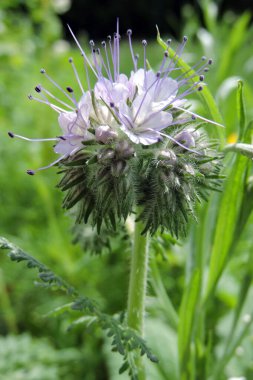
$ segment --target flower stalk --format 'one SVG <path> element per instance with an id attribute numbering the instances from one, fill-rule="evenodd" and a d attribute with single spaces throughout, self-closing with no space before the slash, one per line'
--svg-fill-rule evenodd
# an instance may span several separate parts
<path id="1" fill-rule="evenodd" d="M 128 295 L 127 318 L 127 325 L 137 331 L 143 338 L 144 334 L 144 325 L 145 305 L 147 282 L 148 265 L 149 247 L 149 238 L 148 234 L 143 235 L 141 234 L 144 228 L 144 224 L 137 219 L 135 222 L 134 237 L 132 252 Z M 138 372 L 139 380 L 145 380 L 145 371 L 142 357 L 139 357 L 135 362 Z M 138 216 L 138 208 L 137 210 L 137 218 Z"/>

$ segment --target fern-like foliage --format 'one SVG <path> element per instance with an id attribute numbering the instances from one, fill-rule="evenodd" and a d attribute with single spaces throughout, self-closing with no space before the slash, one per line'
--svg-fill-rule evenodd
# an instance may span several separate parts
<path id="1" fill-rule="evenodd" d="M 155 363 L 159 360 L 152 354 L 145 341 L 132 329 L 125 325 L 123 315 L 114 317 L 102 312 L 95 301 L 87 297 L 81 296 L 76 289 L 71 286 L 59 276 L 55 274 L 46 266 L 31 256 L 26 253 L 21 249 L 4 238 L 0 236 L 0 249 L 5 249 L 9 251 L 8 255 L 12 261 L 21 262 L 26 262 L 28 268 L 38 269 L 38 284 L 54 290 L 61 290 L 71 297 L 71 302 L 58 308 L 55 314 L 59 314 L 59 310 L 72 312 L 74 311 L 79 313 L 78 319 L 72 322 L 71 328 L 75 323 L 79 323 L 80 318 L 80 314 L 91 317 L 93 323 L 97 323 L 107 334 L 112 340 L 112 350 L 120 353 L 123 357 L 123 364 L 118 372 L 121 373 L 127 370 L 132 380 L 138 380 L 138 374 L 134 364 L 133 355 L 146 355 L 148 359 Z M 85 325 L 85 320 L 83 317 L 82 321 Z"/>

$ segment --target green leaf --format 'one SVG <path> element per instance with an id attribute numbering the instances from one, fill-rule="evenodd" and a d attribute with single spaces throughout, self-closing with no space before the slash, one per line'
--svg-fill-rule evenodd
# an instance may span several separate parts
<path id="1" fill-rule="evenodd" d="M 237 111 L 239 122 L 239 140 L 241 141 L 243 138 L 245 133 L 246 121 L 245 108 L 243 92 L 243 83 L 240 79 L 238 82 L 237 97 Z"/>
<path id="2" fill-rule="evenodd" d="M 9 250 L 9 256 L 12 261 L 21 262 L 23 261 L 26 262 L 28 268 L 34 268 L 38 270 L 37 277 L 41 280 L 40 284 L 43 283 L 48 287 L 52 288 L 53 290 L 60 289 L 64 291 L 70 295 L 76 295 L 77 293 L 75 289 L 59 276 L 55 275 L 51 270 L 34 258 L 26 253 L 21 249 L 4 238 L 0 236 L 0 249 L 5 249 Z"/>
<path id="3" fill-rule="evenodd" d="M 223 47 L 222 58 L 219 63 L 219 69 L 217 77 L 219 82 L 223 81 L 228 75 L 229 69 L 233 60 L 235 54 L 237 54 L 240 49 L 240 47 L 245 39 L 245 35 L 247 27 L 249 23 L 251 16 L 250 12 L 245 12 L 241 17 L 237 19 L 230 31 L 229 36 L 226 42 Z"/>
<path id="4" fill-rule="evenodd" d="M 6 249 L 10 251 L 9 254 L 11 260 L 18 262 L 27 262 L 27 267 L 38 269 L 38 276 L 40 280 L 40 284 L 45 284 L 48 288 L 64 290 L 71 298 L 75 297 L 74 301 L 70 304 L 66 304 L 54 310 L 53 314 L 57 315 L 69 310 L 81 313 L 81 316 L 70 325 L 71 328 L 76 325 L 80 325 L 88 323 L 92 323 L 96 322 L 102 329 L 108 332 L 112 339 L 112 349 L 120 353 L 124 358 L 124 362 L 127 360 L 131 368 L 131 362 L 128 360 L 132 353 L 140 355 L 146 355 L 149 360 L 155 363 L 159 361 L 152 353 L 143 338 L 137 335 L 136 331 L 126 326 L 122 323 L 121 316 L 117 318 L 106 314 L 101 311 L 93 300 L 79 295 L 77 291 L 64 280 L 53 272 L 43 264 L 26 253 L 21 249 L 4 238 L 0 237 L 0 249 Z"/>
<path id="5" fill-rule="evenodd" d="M 193 274 L 190 281 L 188 285 L 186 285 L 180 309 L 179 316 L 180 321 L 178 331 L 178 344 L 180 365 L 181 369 L 181 373 L 185 372 L 188 364 L 190 349 L 191 340 L 194 322 L 196 310 L 196 307 L 198 302 L 200 291 L 201 278 L 199 268 Z"/>
<path id="6" fill-rule="evenodd" d="M 230 252 L 230 250 L 237 239 L 234 235 L 236 230 L 241 208 L 247 172 L 248 160 L 245 156 L 238 155 L 236 158 L 225 184 L 221 199 L 218 217 L 214 238 L 213 246 L 211 254 L 210 267 L 207 286 L 206 301 L 210 295 L 214 290 L 227 262 Z"/>

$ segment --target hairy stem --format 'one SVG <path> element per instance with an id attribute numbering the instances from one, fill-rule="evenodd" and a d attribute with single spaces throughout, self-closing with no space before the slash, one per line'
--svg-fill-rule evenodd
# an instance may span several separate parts
<path id="1" fill-rule="evenodd" d="M 148 260 L 148 243 L 149 239 L 148 236 L 140 235 L 144 228 L 143 222 L 137 221 L 139 222 L 135 222 L 134 237 L 131 261 L 130 278 L 128 294 L 127 320 L 128 326 L 138 331 L 141 336 L 145 335 L 144 334 L 144 322 L 145 302 L 147 282 Z M 135 364 L 136 364 L 138 370 L 139 380 L 145 380 L 145 375 L 144 366 L 142 360 L 142 358 L 138 358 Z"/>

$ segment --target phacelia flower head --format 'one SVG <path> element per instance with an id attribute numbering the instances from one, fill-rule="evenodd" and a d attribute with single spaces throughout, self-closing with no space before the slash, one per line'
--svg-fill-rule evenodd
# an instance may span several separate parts
<path id="1" fill-rule="evenodd" d="M 42 168 L 27 171 L 31 176 L 38 171 L 57 164 L 63 176 L 59 184 L 60 188 L 68 193 L 62 205 L 68 210 L 77 204 L 77 220 L 86 222 L 90 219 L 99 230 L 103 222 L 107 225 L 116 228 L 118 219 L 125 219 L 137 206 L 141 206 L 142 211 L 139 217 L 145 224 L 145 231 L 155 232 L 159 227 L 168 229 L 173 233 L 179 234 L 183 229 L 189 213 L 193 213 L 194 203 L 203 196 L 206 188 L 215 188 L 217 184 L 219 163 L 215 158 L 216 154 L 206 136 L 199 128 L 203 122 L 215 123 L 195 114 L 188 109 L 186 97 L 196 91 L 202 91 L 204 84 L 204 75 L 212 61 L 204 58 L 192 69 L 197 69 L 192 77 L 180 69 L 178 62 L 187 40 L 185 36 L 175 53 L 174 58 L 170 58 L 167 49 L 163 54 L 160 66 L 155 70 L 149 67 L 146 55 L 147 41 L 142 41 L 144 59 L 142 65 L 134 53 L 132 43 L 132 30 L 127 31 L 130 53 L 133 63 L 133 68 L 129 76 L 120 73 L 120 44 L 119 23 L 113 37 L 109 36 L 98 48 L 91 40 L 88 54 L 81 46 L 70 28 L 71 33 L 82 55 L 87 87 L 84 89 L 72 57 L 68 60 L 72 67 L 81 96 L 76 96 L 76 91 L 71 86 L 64 89 L 50 77 L 43 68 L 41 74 L 65 95 L 65 100 L 59 99 L 40 84 L 35 87 L 35 95 L 29 95 L 29 99 L 45 104 L 58 113 L 60 132 L 58 136 L 46 139 L 31 139 L 9 132 L 10 137 L 18 137 L 32 141 L 55 141 L 54 150 L 59 156 L 54 162 Z M 91 88 L 91 76 L 95 77 L 95 86 Z"/>

